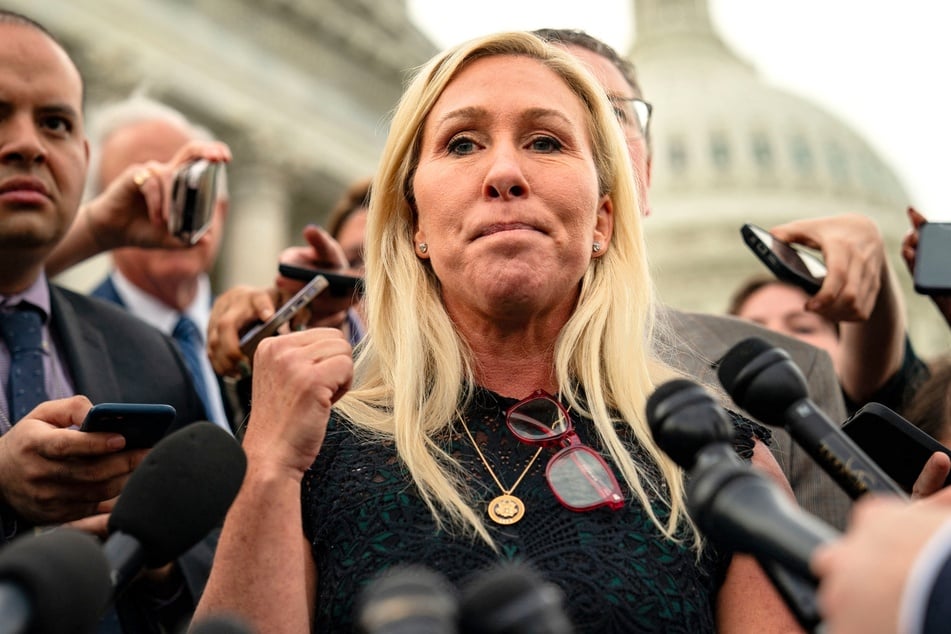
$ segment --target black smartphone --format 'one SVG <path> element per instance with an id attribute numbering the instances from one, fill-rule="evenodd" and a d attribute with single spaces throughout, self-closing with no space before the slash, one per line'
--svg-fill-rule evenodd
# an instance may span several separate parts
<path id="1" fill-rule="evenodd" d="M 287 302 L 282 306 L 266 321 L 255 326 L 242 336 L 239 343 L 242 353 L 250 359 L 253 359 L 254 352 L 261 341 L 265 338 L 276 334 L 279 327 L 286 323 L 315 297 L 328 287 L 328 280 L 322 275 L 314 277 Z"/>
<path id="2" fill-rule="evenodd" d="M 108 432 L 122 434 L 126 440 L 126 449 L 135 449 L 150 448 L 164 436 L 174 421 L 176 414 L 175 407 L 165 404 L 115 403 L 100 403 L 92 407 L 88 412 L 80 428 L 81 431 L 94 432 Z"/>
<path id="3" fill-rule="evenodd" d="M 951 294 L 951 222 L 928 222 L 920 227 L 913 274 L 915 291 L 922 294 L 933 295 L 946 295 Z"/>
<path id="4" fill-rule="evenodd" d="M 308 281 L 317 275 L 325 276 L 329 284 L 329 292 L 333 295 L 339 297 L 353 294 L 354 292 L 362 293 L 363 287 L 363 277 L 342 274 L 335 272 L 312 268 L 295 266 L 288 264 L 280 263 L 278 268 L 281 275 L 293 279 L 301 281 Z"/>
<path id="5" fill-rule="evenodd" d="M 871 458 L 907 492 L 911 493 L 914 484 L 926 462 L 934 452 L 942 452 L 951 456 L 951 450 L 892 410 L 878 403 L 871 402 L 859 409 L 842 425 L 842 431 L 848 436 Z M 945 481 L 945 486 L 951 485 L 951 476 Z"/>
<path id="6" fill-rule="evenodd" d="M 173 180 L 168 221 L 168 231 L 189 244 L 195 244 L 210 227 L 217 200 L 218 175 L 222 168 L 222 164 L 201 159 L 187 164 L 178 169 Z"/>
<path id="7" fill-rule="evenodd" d="M 772 272 L 780 280 L 801 287 L 812 296 L 819 291 L 827 271 L 823 261 L 816 255 L 804 249 L 778 239 L 762 228 L 752 224 L 744 224 L 741 229 L 741 233 L 747 245 Z"/>

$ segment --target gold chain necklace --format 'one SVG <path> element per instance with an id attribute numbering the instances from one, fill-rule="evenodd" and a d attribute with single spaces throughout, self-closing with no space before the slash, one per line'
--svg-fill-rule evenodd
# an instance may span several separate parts
<path id="1" fill-rule="evenodd" d="M 491 468 L 487 460 L 478 446 L 464 419 L 460 418 L 464 429 L 476 452 L 491 477 L 503 494 L 497 496 L 490 501 L 487 510 L 488 516 L 496 523 L 502 525 L 510 525 L 519 521 L 525 515 L 525 505 L 521 499 L 513 495 L 514 491 L 524 478 L 541 452 L 544 447 L 539 447 L 517 480 L 511 488 L 506 489 Z"/>

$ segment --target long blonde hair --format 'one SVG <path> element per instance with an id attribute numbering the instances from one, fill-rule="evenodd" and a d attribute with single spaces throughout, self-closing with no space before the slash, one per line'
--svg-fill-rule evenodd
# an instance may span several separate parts
<path id="1" fill-rule="evenodd" d="M 663 533 L 672 539 L 685 519 L 682 472 L 654 443 L 644 415 L 644 404 L 657 383 L 675 375 L 650 352 L 654 326 L 653 295 L 629 155 L 609 102 L 593 77 L 572 56 L 526 32 L 496 34 L 466 42 L 437 56 L 417 73 L 397 107 L 372 192 L 365 239 L 368 337 L 358 346 L 353 389 L 338 403 L 338 411 L 366 434 L 393 440 L 401 460 L 440 527 L 473 532 L 494 546 L 479 512 L 474 509 L 457 463 L 442 447 L 471 394 L 464 391 L 475 382 L 469 350 L 449 318 L 441 300 L 439 279 L 414 253 L 414 204 L 411 181 L 417 164 L 424 121 L 445 88 L 461 70 L 476 59 L 501 55 L 528 56 L 554 71 L 581 100 L 586 111 L 601 193 L 610 193 L 614 207 L 614 231 L 606 254 L 593 260 L 581 281 L 577 308 L 555 342 L 556 381 L 572 408 L 593 419 L 600 438 L 640 503 Z M 658 465 L 669 495 L 651 482 L 621 443 L 610 412 L 616 411 Z M 667 522 L 660 521 L 650 502 L 668 502 L 671 511 Z M 587 406 L 579 401 L 583 390 Z"/>

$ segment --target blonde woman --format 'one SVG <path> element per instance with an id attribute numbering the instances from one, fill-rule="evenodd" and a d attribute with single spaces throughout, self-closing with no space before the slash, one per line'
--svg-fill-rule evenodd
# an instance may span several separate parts
<path id="1" fill-rule="evenodd" d="M 352 366 L 349 346 L 338 330 L 318 329 L 281 336 L 262 345 L 255 356 L 254 402 L 245 442 L 250 468 L 226 523 L 200 613 L 235 612 L 266 631 L 351 631 L 354 597 L 374 575 L 397 562 L 414 562 L 436 569 L 456 583 L 502 559 L 524 559 L 568 595 L 567 610 L 578 632 L 795 630 L 795 623 L 752 559 L 716 551 L 697 537 L 684 513 L 682 472 L 653 444 L 642 410 L 650 392 L 674 373 L 652 360 L 652 294 L 629 160 L 614 113 L 596 81 L 572 57 L 529 34 L 507 33 L 467 42 L 438 56 L 416 76 L 396 111 L 373 190 L 366 239 L 367 336 Z M 747 425 L 737 432 L 746 455 L 776 473 L 775 462 Z M 550 440 L 554 447 L 519 440 L 515 433 Z"/>

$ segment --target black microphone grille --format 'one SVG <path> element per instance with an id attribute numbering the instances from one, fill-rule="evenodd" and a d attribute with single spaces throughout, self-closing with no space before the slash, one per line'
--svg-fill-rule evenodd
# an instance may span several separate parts
<path id="1" fill-rule="evenodd" d="M 145 548 L 147 566 L 162 565 L 174 559 L 200 540 L 220 523 L 240 488 L 246 467 L 246 456 L 237 441 L 223 429 L 209 422 L 197 422 L 188 425 L 162 439 L 130 476 L 110 517 L 109 532 L 122 531 L 138 539 Z"/>
<path id="2" fill-rule="evenodd" d="M 0 550 L 0 581 L 13 582 L 25 590 L 33 605 L 31 631 L 53 634 L 91 631 L 108 604 L 113 591 L 109 565 L 98 540 L 88 534 L 66 528 L 60 528 L 47 533 L 20 537 Z"/>
<path id="3" fill-rule="evenodd" d="M 720 360 L 717 370 L 718 377 L 725 390 L 732 395 L 737 386 L 737 379 L 750 362 L 764 352 L 775 348 L 770 343 L 758 337 L 751 337 L 741 341 L 733 346 Z"/>
<path id="4" fill-rule="evenodd" d="M 662 384 L 648 397 L 645 407 L 645 413 L 651 429 L 656 433 L 657 429 L 672 412 L 686 405 L 702 401 L 709 401 L 713 399 L 705 389 L 693 381 L 686 379 L 673 379 Z"/>
<path id="5" fill-rule="evenodd" d="M 368 634 L 446 634 L 455 632 L 458 604 L 454 588 L 444 576 L 428 568 L 417 565 L 397 565 L 377 576 L 362 590 L 356 601 L 356 622 L 361 633 Z"/>
<path id="6" fill-rule="evenodd" d="M 230 615 L 217 615 L 194 622 L 188 630 L 188 634 L 254 634 L 255 631 L 245 622 L 236 616 Z"/>
<path id="7" fill-rule="evenodd" d="M 462 634 L 516 634 L 530 632 L 537 634 L 571 634 L 573 628 L 563 609 L 564 596 L 560 588 L 546 581 L 528 565 L 512 562 L 498 566 L 476 578 L 465 587 L 460 610 L 460 629 Z"/>

